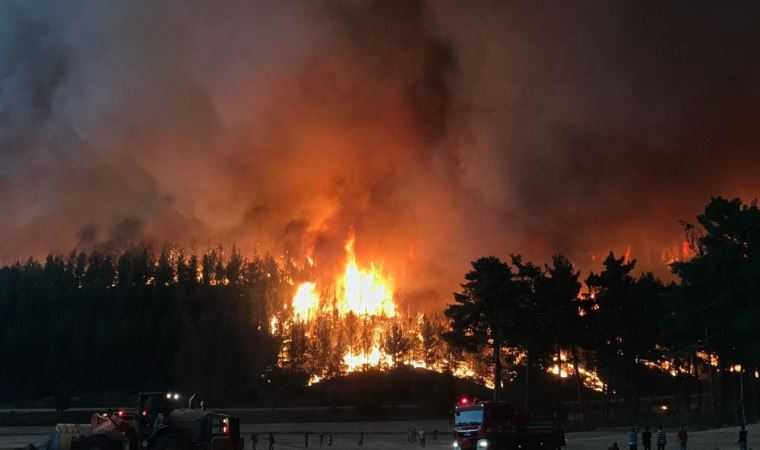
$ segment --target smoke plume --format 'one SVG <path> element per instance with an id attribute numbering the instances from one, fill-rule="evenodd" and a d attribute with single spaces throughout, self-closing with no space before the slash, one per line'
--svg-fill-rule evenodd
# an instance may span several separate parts
<path id="1" fill-rule="evenodd" d="M 0 14 L 0 262 L 139 238 L 200 247 L 235 243 L 244 253 L 269 252 L 301 259 L 311 247 L 319 265 L 327 267 L 342 256 L 342 244 L 349 229 L 356 230 L 358 260 L 382 262 L 408 297 L 437 307 L 449 298 L 473 258 L 488 254 L 521 253 L 540 262 L 563 251 L 583 270 L 598 269 L 597 255 L 630 250 L 642 268 L 667 273 L 662 257 L 683 240 L 678 220 L 693 217 L 713 194 L 754 199 L 760 187 L 760 85 L 760 17 L 758 3 L 680 2 L 584 2 L 536 3 L 429 1 L 215 2 L 169 0 L 134 2 L 2 2 Z"/>

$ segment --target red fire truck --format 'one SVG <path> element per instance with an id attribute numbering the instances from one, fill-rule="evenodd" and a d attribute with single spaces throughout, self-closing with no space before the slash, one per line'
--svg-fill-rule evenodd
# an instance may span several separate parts
<path id="1" fill-rule="evenodd" d="M 558 419 L 553 417 L 529 417 L 524 413 L 515 409 L 511 403 L 491 401 L 474 401 L 464 398 L 456 405 L 454 413 L 455 439 L 453 446 L 455 450 L 557 450 L 566 445 L 565 436 Z"/>

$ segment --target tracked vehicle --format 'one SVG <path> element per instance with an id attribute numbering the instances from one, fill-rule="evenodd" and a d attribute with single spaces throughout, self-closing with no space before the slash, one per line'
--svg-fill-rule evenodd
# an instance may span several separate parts
<path id="1" fill-rule="evenodd" d="M 58 425 L 56 429 L 57 433 L 48 445 L 48 450 L 243 450 L 244 442 L 239 430 L 239 421 L 237 417 L 201 408 L 193 408 L 192 402 L 194 395 L 190 398 L 187 408 L 179 407 L 184 400 L 180 394 L 171 392 L 138 393 L 136 409 L 122 408 L 93 414 L 89 426 Z"/>

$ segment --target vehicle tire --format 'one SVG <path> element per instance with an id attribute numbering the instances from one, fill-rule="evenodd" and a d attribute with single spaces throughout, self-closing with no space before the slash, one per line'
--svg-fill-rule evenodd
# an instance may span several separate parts
<path id="1" fill-rule="evenodd" d="M 80 450 L 122 450 L 122 446 L 119 442 L 113 441 L 104 436 L 100 435 L 95 435 L 93 436 L 89 436 L 79 443 L 78 448 Z"/>
<path id="2" fill-rule="evenodd" d="M 176 434 L 167 434 L 157 438 L 150 446 L 150 450 L 185 450 L 185 445 L 184 445 L 180 436 Z"/>

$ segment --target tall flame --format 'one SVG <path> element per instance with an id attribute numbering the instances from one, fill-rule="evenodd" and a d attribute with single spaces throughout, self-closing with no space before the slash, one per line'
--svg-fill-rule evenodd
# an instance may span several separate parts
<path id="1" fill-rule="evenodd" d="M 393 286 L 392 279 L 384 274 L 381 267 L 376 267 L 374 263 L 370 262 L 369 268 L 361 268 L 357 262 L 355 252 L 355 233 L 350 232 L 344 247 L 346 252 L 346 263 L 342 274 L 338 276 L 334 283 L 336 292 L 335 305 L 340 315 L 344 316 L 350 312 L 360 315 L 391 317 L 396 316 L 396 307 L 393 297 Z M 299 285 L 291 302 L 294 315 L 302 320 L 318 312 L 320 308 L 325 306 L 316 291 L 317 284 L 313 282 L 305 282 Z M 315 265 L 312 255 L 306 255 L 310 265 Z"/>
<path id="2" fill-rule="evenodd" d="M 370 263 L 370 269 L 360 269 L 357 263 L 354 249 L 355 235 L 351 232 L 345 245 L 347 260 L 344 273 L 337 281 L 338 309 L 341 314 L 345 315 L 350 311 L 356 314 L 362 315 L 366 314 L 380 316 L 391 317 L 395 316 L 395 304 L 393 300 L 393 291 L 392 282 L 389 277 L 385 277 L 381 270 L 375 268 L 374 263 Z"/>
<path id="3" fill-rule="evenodd" d="M 292 301 L 292 307 L 296 318 L 303 320 L 307 319 L 318 311 L 320 301 L 319 297 L 315 291 L 316 284 L 312 282 L 303 282 L 297 289 Z"/>

